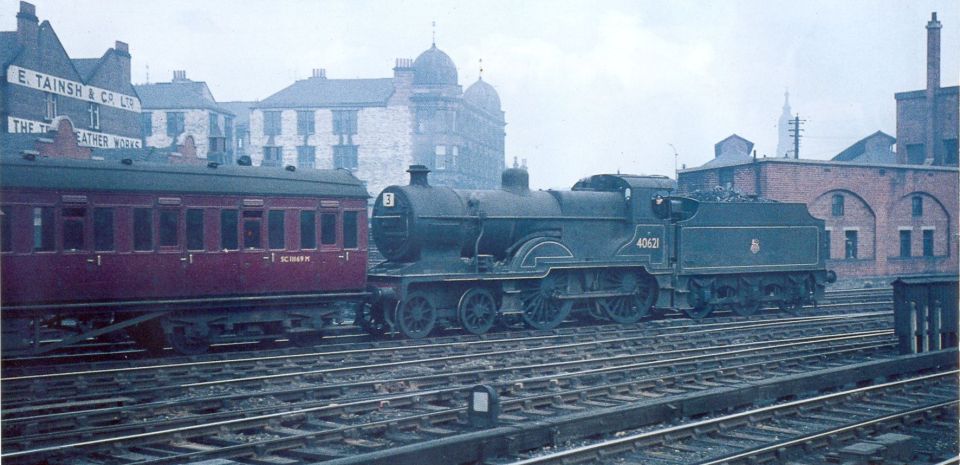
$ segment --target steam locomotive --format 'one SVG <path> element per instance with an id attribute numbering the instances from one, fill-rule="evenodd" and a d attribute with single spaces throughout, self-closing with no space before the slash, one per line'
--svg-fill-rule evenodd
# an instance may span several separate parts
<path id="1" fill-rule="evenodd" d="M 632 324 L 650 315 L 653 308 L 678 308 L 697 320 L 718 309 L 728 309 L 749 316 L 763 306 L 795 307 L 821 299 L 826 285 L 837 277 L 825 268 L 824 221 L 811 217 L 804 204 L 767 202 L 749 199 L 732 202 L 702 201 L 673 195 L 676 182 L 663 176 L 596 175 L 579 180 L 570 191 L 530 191 L 527 171 L 515 168 L 504 171 L 500 190 L 463 190 L 430 186 L 425 166 L 412 166 L 409 185 L 387 187 L 376 200 L 372 214 L 372 237 L 387 260 L 368 271 L 368 282 L 373 294 L 358 316 L 358 322 L 374 334 L 394 328 L 410 338 L 424 337 L 438 325 L 455 325 L 477 335 L 487 332 L 497 320 L 520 320 L 534 329 L 553 329 L 575 310 L 622 324 Z"/>
<path id="2" fill-rule="evenodd" d="M 47 352 L 89 339 L 127 333 L 145 348 L 158 350 L 168 345 L 181 354 L 202 353 L 213 342 L 264 340 L 285 337 L 302 344 L 314 344 L 325 329 L 347 311 L 356 313 L 356 323 L 372 334 L 396 332 L 411 338 L 425 337 L 439 326 L 456 326 L 481 335 L 499 321 L 553 329 L 575 311 L 623 324 L 636 323 L 658 308 L 678 308 L 699 319 L 722 307 L 747 315 L 764 306 L 792 307 L 817 300 L 834 276 L 824 268 L 824 222 L 811 217 L 803 204 L 759 202 L 706 202 L 674 195 L 675 181 L 659 176 L 597 175 L 580 180 L 570 191 L 529 191 L 526 170 L 506 169 L 501 190 L 463 190 L 430 186 L 426 167 L 411 166 L 409 186 L 389 186 L 377 198 L 372 211 L 372 237 L 387 260 L 368 269 L 367 192 L 359 180 L 343 170 L 304 170 L 211 165 L 197 167 L 4 156 L 0 161 L 0 296 L 4 354 Z M 72 336 L 44 342 L 49 330 L 69 331 Z"/>

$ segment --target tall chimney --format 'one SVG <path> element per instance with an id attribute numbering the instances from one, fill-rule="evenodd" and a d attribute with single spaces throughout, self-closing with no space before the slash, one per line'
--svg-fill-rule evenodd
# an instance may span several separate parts
<path id="1" fill-rule="evenodd" d="M 940 86 L 940 31 L 942 27 L 941 23 L 937 19 L 937 13 L 933 11 L 931 19 L 926 26 L 928 32 L 927 45 L 927 89 L 938 89 Z"/>
<path id="2" fill-rule="evenodd" d="M 117 40 L 115 44 L 114 50 L 120 61 L 121 77 L 124 83 L 131 83 L 131 56 L 129 52 L 129 47 L 127 43 Z"/>
<path id="3" fill-rule="evenodd" d="M 38 19 L 36 15 L 36 9 L 34 5 L 24 1 L 20 1 L 20 10 L 17 15 L 17 32 L 18 38 L 22 46 L 23 46 L 32 53 L 36 53 L 38 37 Z"/>

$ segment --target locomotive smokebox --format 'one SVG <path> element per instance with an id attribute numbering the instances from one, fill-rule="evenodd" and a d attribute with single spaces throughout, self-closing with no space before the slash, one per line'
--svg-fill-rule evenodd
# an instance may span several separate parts
<path id="1" fill-rule="evenodd" d="M 410 165 L 407 171 L 410 175 L 410 180 L 409 185 L 414 186 L 419 186 L 428 187 L 428 174 L 430 171 L 425 165 Z"/>

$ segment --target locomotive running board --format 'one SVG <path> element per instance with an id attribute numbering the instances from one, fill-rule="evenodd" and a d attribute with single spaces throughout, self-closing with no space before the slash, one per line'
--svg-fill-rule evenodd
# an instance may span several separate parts
<path id="1" fill-rule="evenodd" d="M 163 311 L 144 314 L 135 318 L 129 319 L 116 324 L 110 325 L 63 339 L 57 343 L 46 344 L 41 347 L 34 345 L 31 350 L 25 352 L 31 355 L 41 355 L 68 346 L 85 339 L 92 338 L 108 333 L 129 327 L 147 321 L 160 317 L 168 312 Z"/>

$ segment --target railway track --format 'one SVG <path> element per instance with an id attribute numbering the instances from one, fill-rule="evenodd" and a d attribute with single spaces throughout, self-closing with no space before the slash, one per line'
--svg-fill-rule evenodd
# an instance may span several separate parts
<path id="1" fill-rule="evenodd" d="M 756 322 L 740 329 L 729 325 L 676 332 L 675 341 L 667 334 L 556 344 L 543 343 L 526 349 L 488 350 L 445 357 L 424 357 L 425 347 L 410 347 L 410 360 L 309 370 L 297 369 L 281 372 L 265 360 L 241 362 L 242 369 L 230 369 L 214 364 L 144 368 L 131 371 L 166 373 L 147 382 L 157 386 L 152 390 L 114 373 L 69 373 L 4 379 L 4 461 L 30 463 L 42 459 L 52 463 L 71 463 L 79 457 L 93 461 L 104 449 L 130 457 L 143 456 L 148 463 L 180 463 L 201 458 L 259 455 L 276 447 L 284 457 L 301 454 L 304 441 L 316 444 L 337 443 L 337 447 L 307 456 L 333 458 L 423 438 L 463 432 L 463 402 L 473 384 L 494 384 L 506 397 L 504 412 L 517 412 L 518 422 L 540 410 L 571 411 L 622 400 L 637 392 L 659 397 L 750 379 L 807 370 L 819 364 L 841 365 L 874 357 L 892 356 L 888 317 L 877 315 L 871 324 L 864 318 L 837 324 L 850 318 L 822 317 L 809 322 L 806 335 L 800 321 Z M 7 388 L 14 391 L 51 393 L 46 402 L 38 401 L 35 395 L 24 395 L 22 403 L 9 402 Z M 236 377 L 236 373 L 261 364 L 264 375 Z M 204 382 L 191 377 L 212 366 L 220 375 L 203 374 Z M 67 396 L 65 391 L 82 392 L 77 385 L 99 394 Z M 75 383 L 71 389 L 56 391 L 56 383 Z M 112 376 L 108 384 L 94 385 L 102 376 Z M 176 445 L 187 439 L 189 452 Z M 122 388 L 105 389 L 111 383 Z M 764 335 L 781 334 L 779 339 Z"/>
<path id="2" fill-rule="evenodd" d="M 129 340 L 109 343 L 90 341 L 50 355 L 3 358 L 3 372 L 5 376 L 48 370 L 62 370 L 64 366 L 96 365 L 101 368 L 112 368 L 119 365 L 134 366 L 146 363 L 155 356 L 139 349 Z M 892 307 L 892 291 L 888 289 L 856 289 L 828 292 L 828 300 L 815 309 L 809 305 L 802 309 L 805 314 L 832 314 Z M 302 353 L 310 349 L 300 348 L 285 339 L 257 344 L 243 343 L 213 345 L 209 355 L 193 357 L 177 357 L 171 353 L 165 357 L 177 360 L 197 360 L 222 359 L 240 353 L 270 353 L 278 355 Z M 369 347 L 404 343 L 390 339 L 376 339 L 351 324 L 331 326 L 320 346 L 337 349 L 359 347 Z M 536 337 L 543 334 L 571 334 L 580 332 L 582 328 L 594 328 L 599 332 L 616 331 L 624 327 L 600 322 L 578 321 L 568 323 L 553 331 L 519 330 L 506 329 L 485 335 L 481 338 L 507 338 Z M 679 320 L 681 325 L 691 322 L 682 312 L 668 312 L 663 315 L 663 319 L 641 322 L 637 326 L 661 325 L 674 320 Z M 439 331 L 435 340 L 454 339 L 472 340 L 482 339 L 455 329 Z M 731 311 L 719 311 L 703 322 L 745 321 L 743 317 L 735 317 Z M 782 310 L 766 309 L 751 318 L 779 318 L 783 316 Z"/>
<path id="3" fill-rule="evenodd" d="M 679 425 L 630 433 L 620 432 L 615 437 L 576 447 L 545 453 L 526 459 L 491 461 L 496 464 L 539 465 L 618 461 L 622 463 L 655 464 L 686 463 L 708 465 L 748 463 L 782 463 L 788 459 L 795 463 L 891 463 L 917 463 L 914 454 L 916 438 L 893 432 L 911 424 L 957 437 L 957 369 L 864 387 L 846 389 L 842 391 L 743 411 Z M 927 448 L 927 460 L 937 460 Z"/>

